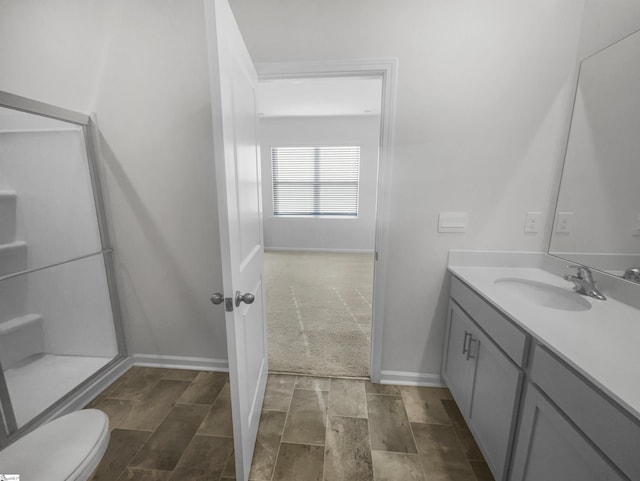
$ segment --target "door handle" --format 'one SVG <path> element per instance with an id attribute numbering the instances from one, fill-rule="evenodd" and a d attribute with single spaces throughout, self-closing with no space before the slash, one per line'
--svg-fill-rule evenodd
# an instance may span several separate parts
<path id="1" fill-rule="evenodd" d="M 210 299 L 210 300 L 214 305 L 218 305 L 224 302 L 224 295 L 221 293 L 217 292 L 215 293 L 214 293 Z"/>
<path id="2" fill-rule="evenodd" d="M 473 359 L 475 359 L 476 356 L 474 355 L 472 357 L 471 352 L 471 343 L 474 342 L 475 342 L 478 347 L 476 349 L 476 354 L 477 356 L 477 354 L 479 347 L 479 340 L 477 339 L 473 339 L 472 335 L 470 338 L 469 344 L 466 355 L 466 360 Z"/>
<path id="3" fill-rule="evenodd" d="M 472 334 L 466 331 L 465 331 L 463 343 L 463 349 L 462 353 L 463 355 L 468 354 L 469 347 L 467 345 L 467 340 L 472 338 Z M 469 344 L 470 346 L 470 341 Z"/>
<path id="4" fill-rule="evenodd" d="M 239 306 L 241 302 L 243 302 L 247 304 L 251 304 L 253 303 L 255 299 L 254 295 L 250 293 L 245 293 L 243 296 L 240 291 L 236 291 L 235 300 L 235 306 L 237 307 Z"/>

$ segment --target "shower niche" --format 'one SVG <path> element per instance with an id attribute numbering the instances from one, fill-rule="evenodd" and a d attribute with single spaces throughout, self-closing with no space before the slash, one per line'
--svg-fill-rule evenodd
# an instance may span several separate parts
<path id="1" fill-rule="evenodd" d="M 91 122 L 88 116 L 9 94 L 0 91 L 0 410 L 0 446 L 56 414 L 77 407 L 83 395 L 124 359 L 124 346 L 112 265 L 111 253 L 91 135 Z"/>

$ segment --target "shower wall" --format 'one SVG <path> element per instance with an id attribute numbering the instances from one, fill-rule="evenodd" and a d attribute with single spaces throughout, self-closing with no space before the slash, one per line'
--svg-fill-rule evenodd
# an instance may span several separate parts
<path id="1" fill-rule="evenodd" d="M 101 245 L 82 129 L 71 124 L 0 108 L 0 191 L 15 193 L 15 233 L 8 246 L 0 247 L 0 275 L 47 266 L 100 251 Z M 3 307 L 0 317 L 9 319 L 36 312 L 44 319 L 45 352 L 72 355 L 115 356 L 117 352 L 109 298 L 104 296 L 107 288 L 101 256 L 73 264 L 14 278 L 3 282 L 0 286 Z M 7 235 L 8 229 L 1 226 L 1 230 Z"/>

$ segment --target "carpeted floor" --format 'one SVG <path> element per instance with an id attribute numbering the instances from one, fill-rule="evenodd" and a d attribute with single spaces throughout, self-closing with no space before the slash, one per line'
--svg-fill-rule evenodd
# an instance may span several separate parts
<path id="1" fill-rule="evenodd" d="M 323 376 L 369 376 L 372 286 L 373 282 L 373 254 L 318 253 L 270 251 L 265 253 L 265 277 L 269 349 L 269 367 L 270 371 L 299 373 Z"/>

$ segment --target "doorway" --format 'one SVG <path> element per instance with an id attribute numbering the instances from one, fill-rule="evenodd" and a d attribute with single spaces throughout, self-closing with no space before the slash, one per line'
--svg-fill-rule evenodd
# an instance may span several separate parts
<path id="1" fill-rule="evenodd" d="M 269 343 L 269 367 L 271 371 L 324 376 L 369 377 L 370 371 L 377 200 L 383 78 L 359 75 L 267 80 L 261 82 L 258 89 L 262 170 L 266 308 Z"/>

